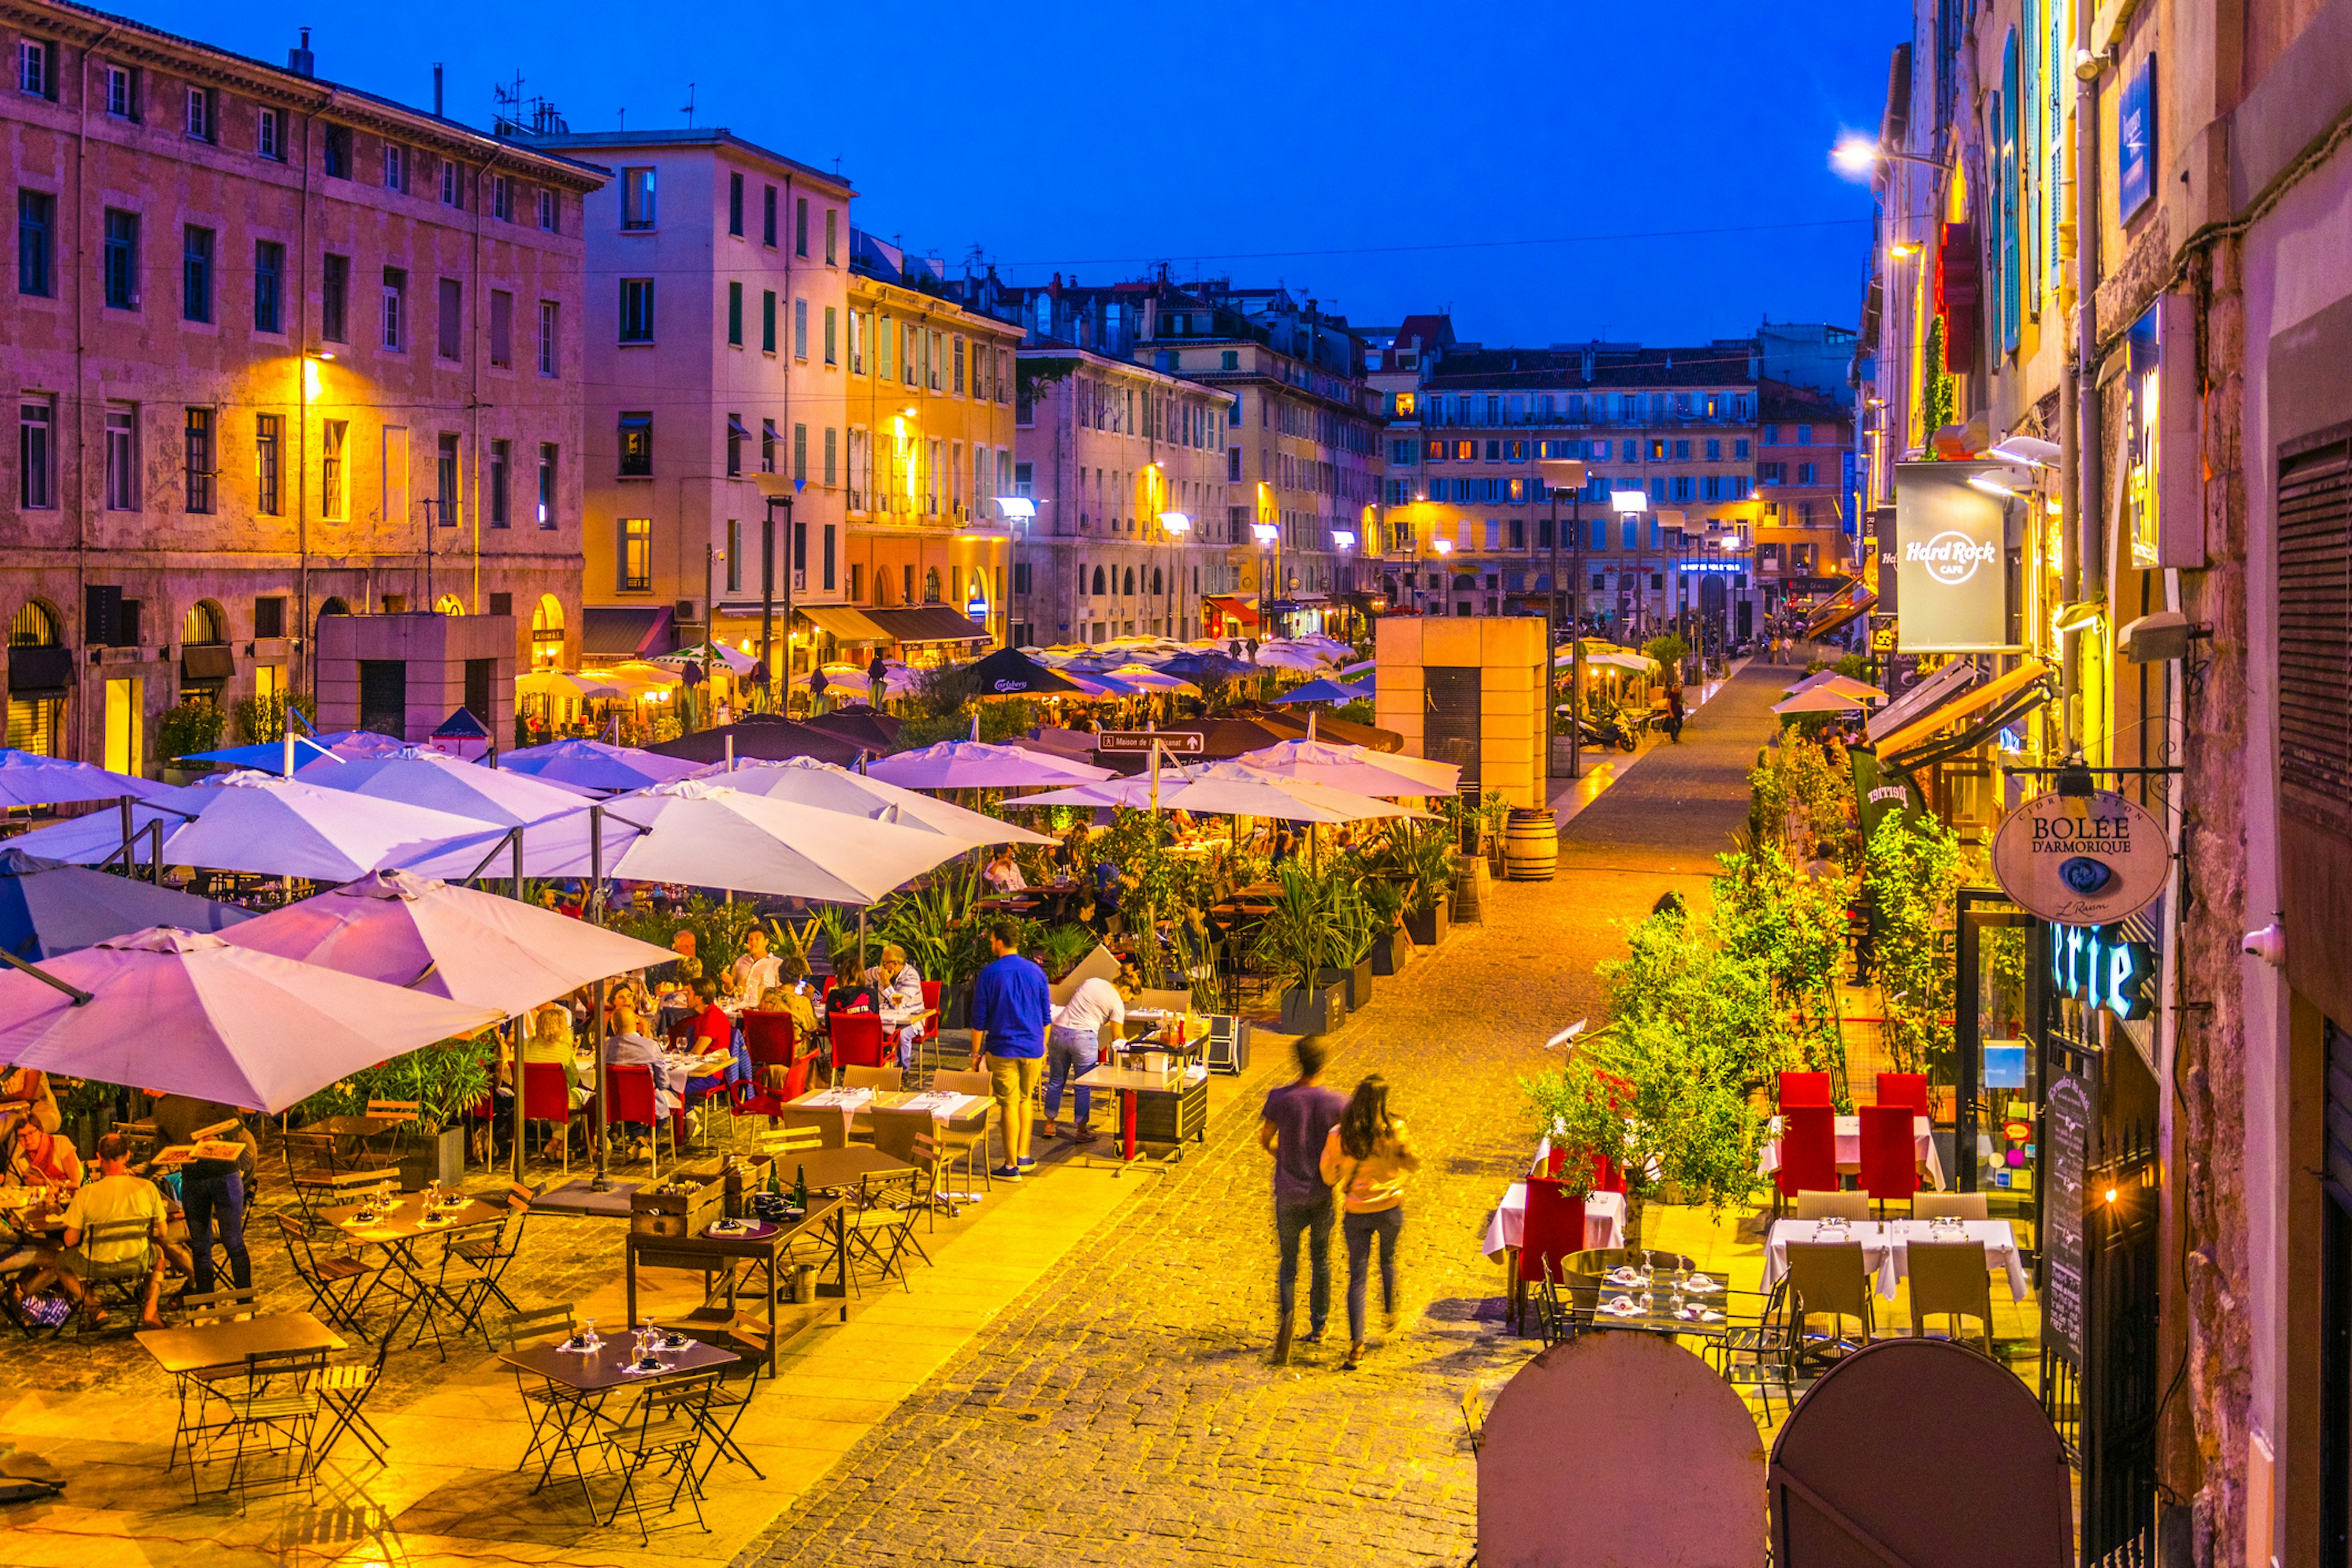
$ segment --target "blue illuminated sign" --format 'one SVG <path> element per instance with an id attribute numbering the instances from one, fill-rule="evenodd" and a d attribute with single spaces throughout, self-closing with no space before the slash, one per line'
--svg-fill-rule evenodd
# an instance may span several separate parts
<path id="1" fill-rule="evenodd" d="M 2145 1018 L 2153 1009 L 2151 984 L 2157 971 L 2157 954 L 2153 945 L 2116 936 L 2114 927 L 2052 926 L 2052 981 L 2062 993 L 2093 1010 L 2104 1008 L 2126 1020 Z"/>
<path id="2" fill-rule="evenodd" d="M 2126 79 L 2122 92 L 2117 122 L 2117 189 L 2120 218 L 2129 221 L 2152 196 L 2156 139 L 2154 85 L 2155 58 L 2151 52 Z"/>

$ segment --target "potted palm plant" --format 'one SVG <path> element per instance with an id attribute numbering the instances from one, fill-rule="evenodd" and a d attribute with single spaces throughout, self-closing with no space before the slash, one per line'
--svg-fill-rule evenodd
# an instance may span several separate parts
<path id="1" fill-rule="evenodd" d="M 1372 974 L 1391 977 L 1402 973 L 1410 957 L 1412 945 L 1403 927 L 1404 890 L 1395 883 L 1385 879 L 1366 878 L 1358 884 L 1372 917 L 1372 937 L 1368 957 Z"/>
<path id="2" fill-rule="evenodd" d="M 434 1180 L 451 1186 L 462 1181 L 465 1163 L 464 1115 L 491 1091 L 488 1039 L 457 1039 L 427 1047 L 352 1078 L 352 1113 L 363 1111 L 370 1099 L 413 1100 L 417 1103 L 416 1122 L 398 1161 L 404 1190 L 416 1191 Z"/>
<path id="3" fill-rule="evenodd" d="M 1372 975 L 1371 957 L 1378 928 L 1370 905 L 1356 879 L 1336 873 L 1323 880 L 1325 910 L 1330 938 L 1331 966 L 1318 973 L 1318 984 L 1343 985 L 1349 1012 L 1359 1011 L 1370 1002 Z"/>
<path id="4" fill-rule="evenodd" d="M 1345 984 L 1324 983 L 1322 973 L 1336 966 L 1335 949 L 1325 898 L 1316 879 L 1292 862 L 1281 867 L 1279 889 L 1258 930 L 1256 956 L 1263 966 L 1286 982 L 1281 994 L 1281 1029 L 1291 1034 L 1323 1033 L 1336 1027 L 1346 1016 Z"/>

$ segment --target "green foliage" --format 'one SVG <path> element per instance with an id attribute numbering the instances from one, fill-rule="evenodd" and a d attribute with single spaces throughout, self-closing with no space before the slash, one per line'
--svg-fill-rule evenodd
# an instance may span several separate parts
<path id="1" fill-rule="evenodd" d="M 751 902 L 717 903 L 697 894 L 677 911 L 666 913 L 648 909 L 614 921 L 614 929 L 645 942 L 667 948 L 678 930 L 692 930 L 696 939 L 696 953 L 708 978 L 721 974 L 742 952 L 750 931 L 761 923 Z"/>
<path id="2" fill-rule="evenodd" d="M 1083 924 L 1035 925 L 1024 945 L 1024 951 L 1052 977 L 1057 979 L 1065 974 L 1091 951 L 1097 942 L 1095 932 Z"/>
<path id="3" fill-rule="evenodd" d="M 1377 724 L 1376 703 L 1371 698 L 1357 698 L 1330 710 L 1330 716 L 1339 721 L 1370 726 Z"/>
<path id="4" fill-rule="evenodd" d="M 877 907 L 873 925 L 880 939 L 901 946 L 922 977 L 946 984 L 958 984 L 972 979 L 992 956 L 987 939 L 996 921 L 984 918 L 976 906 L 981 891 L 977 879 L 965 874 L 961 867 L 944 868 L 926 883 L 895 893 Z"/>
<path id="5" fill-rule="evenodd" d="M 163 713 L 159 723 L 159 749 L 165 759 L 174 762 L 191 753 L 215 749 L 219 744 L 226 718 L 210 699 L 184 700 Z"/>
<path id="6" fill-rule="evenodd" d="M 280 693 L 266 697 L 252 694 L 236 700 L 231 706 L 231 715 L 242 743 L 259 743 L 282 740 L 285 731 L 287 711 L 289 705 L 300 714 L 315 715 L 317 709 L 307 692 Z"/>
<path id="7" fill-rule="evenodd" d="M 1255 953 L 1259 963 L 1288 986 L 1311 992 L 1321 970 L 1342 967 L 1329 916 L 1328 883 L 1313 876 L 1295 862 L 1287 861 L 1281 866 L 1277 891 L 1272 896 L 1270 910 L 1258 926 Z"/>
<path id="8" fill-rule="evenodd" d="M 1946 324 L 1940 312 L 1931 319 L 1924 348 L 1925 384 L 1921 393 L 1922 426 L 1930 437 L 1939 428 L 1956 422 L 1954 377 L 1945 370 Z M 1927 442 L 1924 456 L 1932 460 L 1936 456 L 1933 440 Z"/>
<path id="9" fill-rule="evenodd" d="M 1955 834 L 1928 819 L 1908 825 L 1899 814 L 1885 818 L 1866 847 L 1863 882 L 1874 926 L 1874 977 L 1881 994 L 1887 1048 L 1900 1071 L 1949 1070 L 1955 984 L 1953 953 L 1941 939 L 1950 925 L 1953 896 L 1967 879 L 1963 852 Z"/>
<path id="10" fill-rule="evenodd" d="M 1415 919 L 1429 914 L 1441 896 L 1450 893 L 1454 879 L 1454 828 L 1442 819 L 1431 822 L 1391 818 L 1336 862 L 1361 882 L 1382 881 L 1400 891 L 1402 913 Z"/>
<path id="11" fill-rule="evenodd" d="M 1725 957 L 1763 976 L 1774 1005 L 1772 1051 L 1793 1054 L 1810 1069 L 1840 1071 L 1843 1053 L 1835 994 L 1845 935 L 1845 883 L 1818 880 L 1800 875 L 1778 847 L 1767 842 L 1748 851 L 1718 857 L 1722 873 L 1714 879 L 1715 903 L 1708 922 Z"/>
<path id="12" fill-rule="evenodd" d="M 1785 740 L 1783 745 L 1762 752 L 1749 776 L 1751 801 L 1749 830 L 1754 842 L 1780 845 L 1792 859 L 1806 858 L 1809 848 L 1850 872 L 1858 866 L 1860 852 L 1851 766 L 1842 745 Z"/>
<path id="13" fill-rule="evenodd" d="M 1643 645 L 1642 652 L 1659 665 L 1671 677 L 1690 652 L 1689 647 L 1678 634 L 1667 633 L 1652 638 Z"/>
<path id="14" fill-rule="evenodd" d="M 842 906 L 824 905 L 816 907 L 810 922 L 814 931 L 824 936 L 828 964 L 834 974 L 859 973 L 866 966 L 867 957 L 859 937 L 859 921 L 856 910 Z"/>
<path id="15" fill-rule="evenodd" d="M 495 1047 L 492 1037 L 487 1034 L 474 1038 L 445 1041 L 362 1069 L 304 1100 L 291 1111 L 291 1125 L 303 1125 L 326 1116 L 362 1114 L 370 1100 L 416 1100 L 419 1129 L 429 1136 L 450 1125 L 489 1092 Z"/>

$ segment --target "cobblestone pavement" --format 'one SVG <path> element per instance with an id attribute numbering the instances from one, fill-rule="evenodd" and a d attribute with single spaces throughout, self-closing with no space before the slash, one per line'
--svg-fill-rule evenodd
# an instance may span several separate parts
<path id="1" fill-rule="evenodd" d="M 1207 1140 L 1074 1247 L 1061 1268 L 992 1324 L 802 1497 L 741 1562 L 793 1565 L 897 1563 L 1195 1565 L 1259 1563 L 1462 1564 L 1475 1546 L 1475 1474 L 1458 1409 L 1473 1380 L 1507 1374 L 1530 1349 L 1502 1330 L 1501 1272 L 1479 1255 L 1478 1234 L 1532 1140 L 1515 1081 L 1544 1060 L 1540 1040 L 1597 1004 L 1592 963 L 1621 947 L 1620 931 L 1669 886 L 1693 890 L 1745 814 L 1744 773 L 1772 722 L 1766 709 L 1791 671 L 1747 669 L 1693 717 L 1682 743 L 1648 756 L 1569 826 L 1555 882 L 1496 885 L 1486 918 L 1381 987 L 1372 1006 L 1335 1037 L 1330 1081 L 1344 1088 L 1371 1070 L 1386 1075 L 1426 1161 L 1411 1191 L 1402 1249 L 1405 1317 L 1392 1335 L 1372 1320 L 1373 1351 L 1361 1372 L 1344 1373 L 1344 1258 L 1336 1260 L 1332 1342 L 1306 1349 L 1286 1370 L 1265 1365 L 1275 1300 L 1268 1168 L 1249 1108 L 1288 1071 L 1284 1042 L 1264 1037 L 1250 1076 Z"/>

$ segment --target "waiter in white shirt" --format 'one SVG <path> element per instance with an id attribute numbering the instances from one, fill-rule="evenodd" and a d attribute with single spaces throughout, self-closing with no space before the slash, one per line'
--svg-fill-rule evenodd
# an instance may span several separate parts
<path id="1" fill-rule="evenodd" d="M 779 983 L 781 959 L 769 952 L 768 937 L 764 930 L 755 927 L 748 934 L 744 952 L 729 968 L 729 993 L 751 1006 L 757 1006 L 766 990 Z"/>
<path id="2" fill-rule="evenodd" d="M 1093 1142 L 1097 1136 L 1089 1125 L 1092 1090 L 1072 1081 L 1096 1068 L 1099 1059 L 1101 1028 L 1106 1024 L 1123 1025 L 1126 1018 L 1124 994 L 1111 981 L 1097 976 L 1087 979 L 1055 1016 L 1047 1041 L 1045 1082 L 1043 1094 L 1046 1137 L 1058 1132 L 1058 1114 L 1066 1084 L 1074 1088 L 1076 1119 L 1067 1136 L 1074 1144 Z"/>

